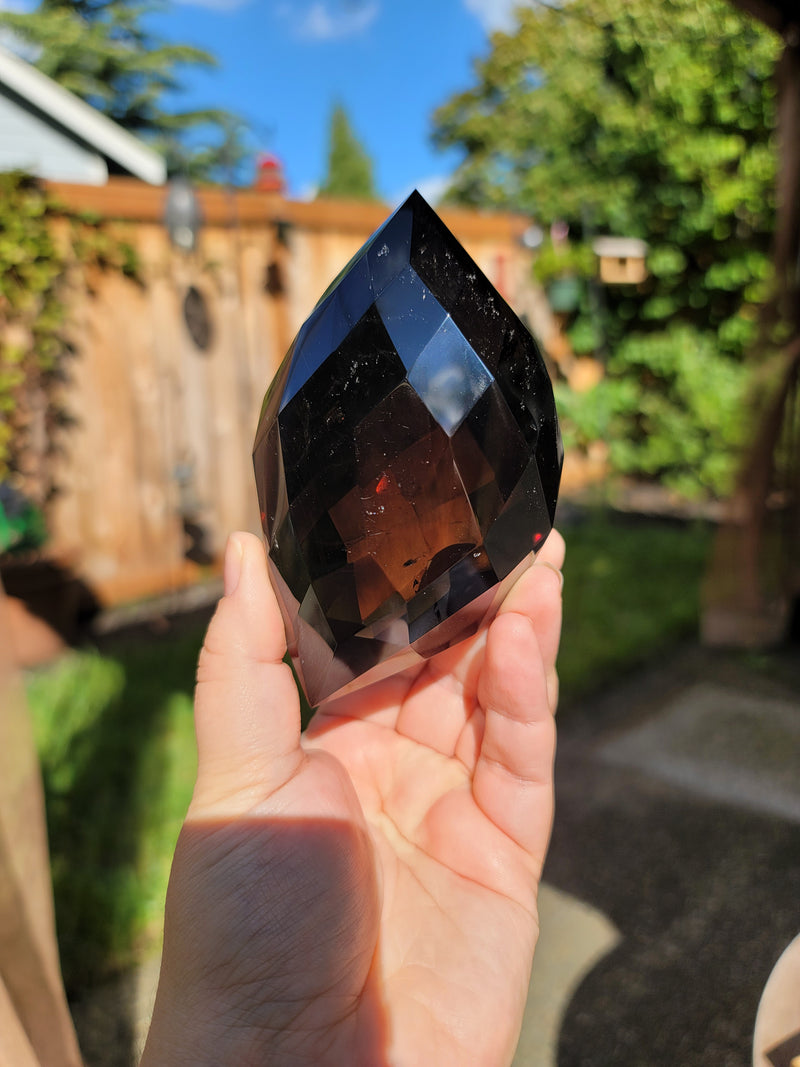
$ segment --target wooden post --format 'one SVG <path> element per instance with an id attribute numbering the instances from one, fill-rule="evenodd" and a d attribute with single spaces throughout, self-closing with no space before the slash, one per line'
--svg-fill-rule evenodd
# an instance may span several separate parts
<path id="1" fill-rule="evenodd" d="M 0 584 L 0 1067 L 80 1067 L 81 1057 L 63 989 L 57 948 L 42 787 L 30 720 L 19 675 L 12 660 L 13 648 L 4 592 Z"/>
<path id="2" fill-rule="evenodd" d="M 780 369 L 773 397 L 763 404 L 754 438 L 733 504 L 733 516 L 719 531 L 703 597 L 702 636 L 707 644 L 760 647 L 778 644 L 787 638 L 796 639 L 800 618 L 800 310 L 800 280 L 796 273 L 800 244 L 800 32 L 795 3 L 788 0 L 733 0 L 735 5 L 751 13 L 784 37 L 786 46 L 777 68 L 778 102 L 778 147 L 777 213 L 774 253 L 776 294 L 764 308 L 761 349 L 774 350 L 768 334 L 777 322 L 788 331 L 787 343 L 775 360 Z"/>

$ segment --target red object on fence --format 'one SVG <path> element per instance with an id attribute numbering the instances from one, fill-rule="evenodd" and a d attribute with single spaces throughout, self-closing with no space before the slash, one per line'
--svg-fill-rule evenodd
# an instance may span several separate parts
<path id="1" fill-rule="evenodd" d="M 264 192 L 282 193 L 285 188 L 285 181 L 282 162 L 275 155 L 268 153 L 260 153 L 256 161 L 256 174 L 254 186 L 257 190 Z"/>

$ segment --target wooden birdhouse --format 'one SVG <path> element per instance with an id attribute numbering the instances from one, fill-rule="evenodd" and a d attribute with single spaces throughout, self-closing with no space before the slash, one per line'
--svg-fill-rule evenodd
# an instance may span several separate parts
<path id="1" fill-rule="evenodd" d="M 635 285 L 645 280 L 648 274 L 646 263 L 646 257 L 648 249 L 646 242 L 636 238 L 630 238 L 605 236 L 598 238 L 593 242 L 593 249 L 599 260 L 599 272 L 601 281 L 610 285 Z"/>

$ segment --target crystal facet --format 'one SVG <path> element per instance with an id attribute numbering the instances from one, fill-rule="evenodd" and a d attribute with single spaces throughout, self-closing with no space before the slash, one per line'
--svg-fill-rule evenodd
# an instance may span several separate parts
<path id="1" fill-rule="evenodd" d="M 331 285 L 297 335 L 265 398 L 254 446 L 256 480 L 273 581 L 281 602 L 292 659 L 312 705 L 404 668 L 472 634 L 492 614 L 531 551 L 540 548 L 553 525 L 562 461 L 562 450 L 551 386 L 541 355 L 528 331 L 423 198 L 416 191 L 394 212 Z"/>

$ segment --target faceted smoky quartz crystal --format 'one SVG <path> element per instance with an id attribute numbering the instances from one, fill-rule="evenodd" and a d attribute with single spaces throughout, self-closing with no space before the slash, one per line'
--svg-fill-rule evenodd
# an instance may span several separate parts
<path id="1" fill-rule="evenodd" d="M 297 335 L 264 400 L 254 447 L 256 480 L 273 581 L 282 606 L 292 658 L 311 705 L 412 665 L 472 634 L 491 615 L 531 552 L 539 548 L 553 525 L 562 461 L 562 449 L 551 386 L 541 355 L 528 331 L 423 198 L 415 191 L 388 219 L 331 285 Z"/>

